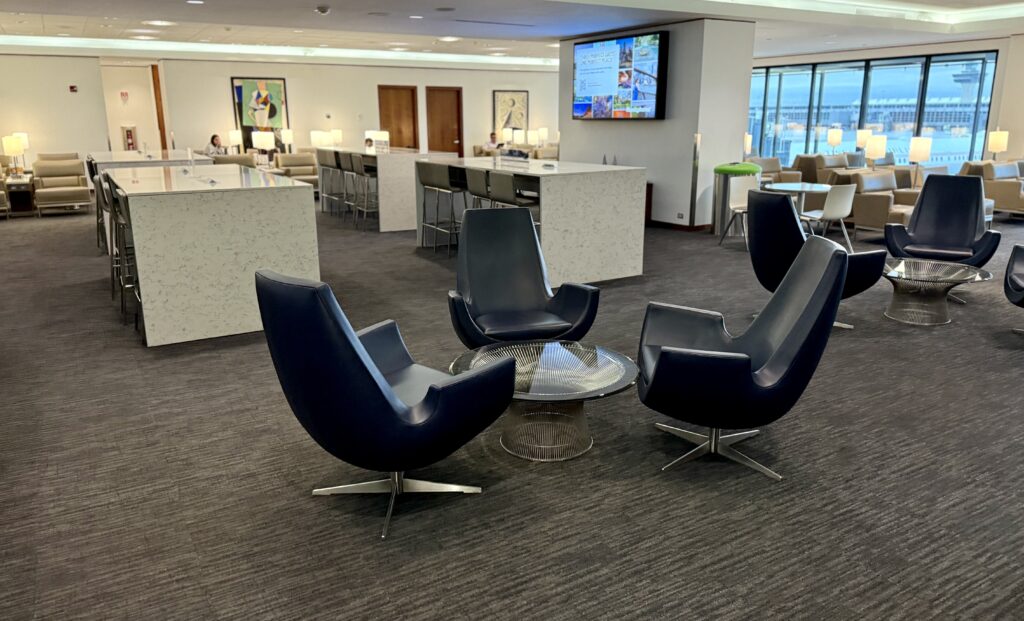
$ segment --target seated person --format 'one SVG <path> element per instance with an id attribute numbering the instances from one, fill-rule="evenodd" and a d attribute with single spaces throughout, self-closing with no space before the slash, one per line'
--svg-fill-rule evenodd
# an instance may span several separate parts
<path id="1" fill-rule="evenodd" d="M 374 142 L 372 138 L 366 138 L 364 141 L 364 147 L 369 148 L 375 147 L 374 146 Z"/>
<path id="2" fill-rule="evenodd" d="M 489 134 L 489 140 L 484 145 L 484 149 L 489 150 L 495 150 L 501 147 L 503 145 L 497 142 L 497 134 L 493 132 Z"/>
<path id="3" fill-rule="evenodd" d="M 215 134 L 210 137 L 210 143 L 206 146 L 205 153 L 206 155 L 211 157 L 215 155 L 226 155 L 227 151 L 226 147 L 223 147 L 219 135 Z"/>

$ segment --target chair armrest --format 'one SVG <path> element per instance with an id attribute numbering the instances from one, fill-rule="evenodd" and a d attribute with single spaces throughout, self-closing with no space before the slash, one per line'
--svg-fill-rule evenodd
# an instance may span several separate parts
<path id="1" fill-rule="evenodd" d="M 1004 179 L 1000 180 L 987 180 L 983 181 L 985 197 L 995 200 L 995 208 L 1000 209 L 1024 209 L 1024 200 L 1022 200 L 1022 191 L 1024 191 L 1024 182 L 1016 179 Z"/>
<path id="2" fill-rule="evenodd" d="M 860 227 L 883 229 L 888 221 L 890 209 L 894 202 L 894 197 L 888 193 L 864 193 L 855 195 L 852 214 L 855 224 Z"/>
<path id="3" fill-rule="evenodd" d="M 910 256 L 902 248 L 914 242 L 909 233 L 904 225 L 891 223 L 885 225 L 884 230 L 886 244 L 889 254 L 897 258 L 909 258 Z"/>
<path id="4" fill-rule="evenodd" d="M 681 406 L 698 415 L 705 412 L 711 418 L 716 418 L 723 413 L 727 415 L 744 410 L 753 386 L 752 362 L 747 354 L 684 348 L 666 347 L 661 350 L 649 383 L 640 393 L 641 400 L 645 405 L 663 413 L 677 412 Z M 717 424 L 712 420 L 702 421 L 690 420 L 696 424 L 729 427 L 729 424 Z"/>
<path id="5" fill-rule="evenodd" d="M 778 173 L 778 181 L 781 183 L 797 183 L 802 181 L 802 172 L 797 170 L 791 170 L 787 169 Z"/>
<path id="6" fill-rule="evenodd" d="M 547 303 L 547 311 L 556 315 L 573 324 L 573 328 L 565 334 L 559 337 L 566 340 L 578 340 L 583 337 L 592 325 L 597 313 L 600 296 L 600 289 L 594 286 L 571 283 L 564 283 Z"/>
<path id="7" fill-rule="evenodd" d="M 450 315 L 454 330 L 462 343 L 469 349 L 473 349 L 496 342 L 485 336 L 482 329 L 475 323 L 467 303 L 461 294 L 454 290 L 449 290 L 448 297 Z"/>
<path id="8" fill-rule="evenodd" d="M 647 308 L 641 333 L 640 346 L 657 346 L 662 348 L 675 347 L 714 350 L 723 348 L 731 343 L 732 337 L 725 327 L 723 314 L 715 312 L 655 302 L 650 302 Z"/>
<path id="9" fill-rule="evenodd" d="M 357 336 L 378 369 L 385 374 L 410 366 L 414 362 L 405 345 L 397 325 L 393 320 L 385 320 L 357 332 Z"/>
<path id="10" fill-rule="evenodd" d="M 414 413 L 410 420 L 422 420 L 426 426 L 436 422 L 448 429 L 460 429 L 467 441 L 491 424 L 502 414 L 511 402 L 514 391 L 515 373 L 515 359 L 507 357 L 440 381 L 430 386 L 423 400 L 411 409 L 427 411 Z M 440 411 L 443 416 L 432 416 Z"/>
<path id="11" fill-rule="evenodd" d="M 1001 238 L 1001 232 L 993 230 L 988 230 L 971 246 L 974 254 L 968 264 L 976 267 L 980 267 L 986 264 L 992 257 L 998 248 Z"/>
<path id="12" fill-rule="evenodd" d="M 887 254 L 885 250 L 874 250 L 865 252 L 853 253 L 848 255 L 848 268 L 842 296 L 844 299 L 858 294 L 870 288 L 882 278 Z"/>
<path id="13" fill-rule="evenodd" d="M 895 204 L 916 206 L 920 193 L 920 189 L 898 189 L 893 191 L 894 202 Z"/>

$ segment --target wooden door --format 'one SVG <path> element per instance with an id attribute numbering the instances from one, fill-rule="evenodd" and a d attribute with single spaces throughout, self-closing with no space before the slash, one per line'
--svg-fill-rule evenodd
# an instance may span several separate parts
<path id="1" fill-rule="evenodd" d="M 429 151 L 452 152 L 457 152 L 459 157 L 463 157 L 462 96 L 462 89 L 458 87 L 433 87 L 427 86 L 426 91 L 427 120 L 428 128 L 428 147 Z"/>
<path id="2" fill-rule="evenodd" d="M 390 135 L 390 147 L 399 148 L 419 149 L 418 136 L 418 119 L 417 86 L 398 86 L 378 85 L 379 116 L 379 129 L 388 131 Z"/>

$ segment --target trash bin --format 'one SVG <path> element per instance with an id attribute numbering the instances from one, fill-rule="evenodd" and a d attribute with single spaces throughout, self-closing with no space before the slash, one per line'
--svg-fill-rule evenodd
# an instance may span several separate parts
<path id="1" fill-rule="evenodd" d="M 762 169 L 759 165 L 748 162 L 734 162 L 719 165 L 714 168 L 715 178 L 713 200 L 713 234 L 720 236 L 729 222 L 731 214 L 730 207 L 730 196 L 731 178 L 739 176 L 759 175 Z M 740 235 L 737 231 L 734 235 Z"/>

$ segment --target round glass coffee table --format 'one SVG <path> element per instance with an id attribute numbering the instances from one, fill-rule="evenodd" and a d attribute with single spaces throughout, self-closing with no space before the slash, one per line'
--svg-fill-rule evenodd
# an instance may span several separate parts
<path id="1" fill-rule="evenodd" d="M 512 455 L 531 461 L 561 461 L 578 457 L 594 446 L 584 411 L 584 402 L 618 393 L 633 385 L 638 374 L 638 367 L 631 359 L 619 353 L 602 347 L 567 341 L 528 341 L 489 345 L 460 355 L 450 366 L 450 373 L 459 374 L 505 357 L 511 357 L 516 360 L 515 390 L 512 404 L 504 416 L 503 428 L 500 439 L 501 446 Z"/>
<path id="2" fill-rule="evenodd" d="M 883 276 L 892 283 L 894 289 L 891 302 L 884 314 L 888 318 L 907 324 L 931 326 L 951 323 L 947 299 L 951 290 L 960 285 L 991 280 L 993 276 L 990 272 L 962 264 L 931 260 L 906 258 L 900 259 L 891 258 L 887 260 Z"/>

